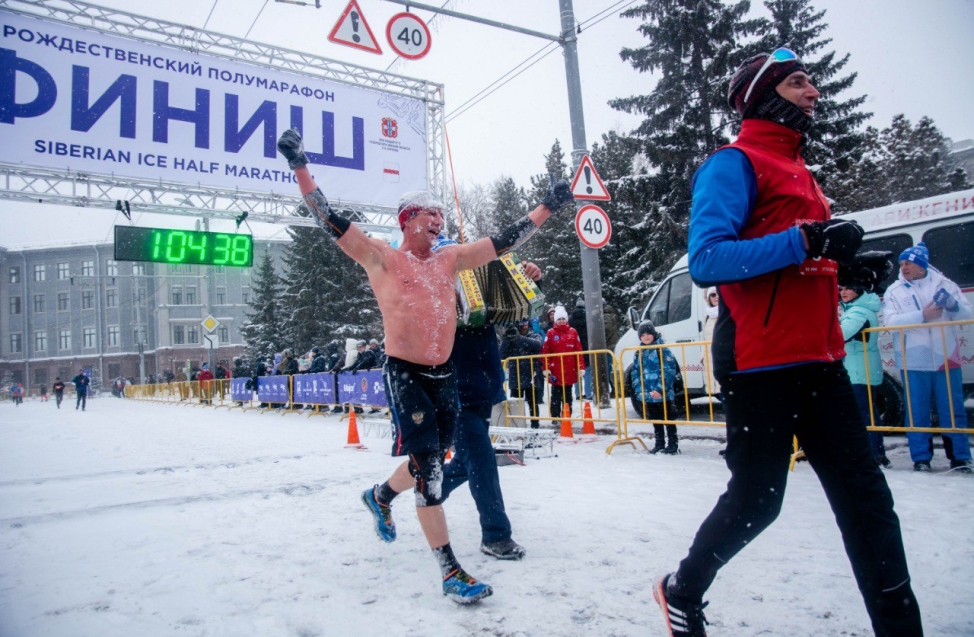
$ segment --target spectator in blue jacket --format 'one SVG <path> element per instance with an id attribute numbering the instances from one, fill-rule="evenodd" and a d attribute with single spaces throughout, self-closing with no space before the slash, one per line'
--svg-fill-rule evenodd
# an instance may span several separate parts
<path id="1" fill-rule="evenodd" d="M 633 406 L 642 419 L 651 421 L 660 420 L 673 420 L 678 418 L 678 411 L 675 388 L 676 380 L 680 374 L 679 365 L 669 348 L 640 349 L 630 371 L 630 382 Z M 654 448 L 649 451 L 653 454 L 661 453 L 673 455 L 678 453 L 678 438 L 676 425 L 654 424 L 655 440 Z M 642 346 L 663 345 L 663 340 L 651 321 L 644 321 L 638 327 L 638 335 Z M 664 442 L 664 429 L 668 440 Z"/>
<path id="2" fill-rule="evenodd" d="M 839 267 L 839 293 L 841 310 L 840 326 L 846 345 L 846 357 L 843 362 L 850 379 L 865 425 L 883 425 L 876 404 L 883 378 L 883 372 L 877 333 L 863 331 L 880 325 L 878 314 L 881 308 L 881 301 L 873 288 L 892 272 L 891 253 L 862 253 L 857 259 L 860 264 L 858 268 Z M 874 458 L 879 466 L 887 468 L 891 465 L 885 453 L 883 432 L 871 432 L 869 436 Z M 863 259 L 868 259 L 872 254 L 874 262 L 872 267 L 865 265 Z M 870 394 L 872 399 L 872 417 L 870 413 Z"/>
<path id="3" fill-rule="evenodd" d="M 76 388 L 77 395 L 76 404 L 76 411 L 80 405 L 81 411 L 85 411 L 86 407 L 86 399 L 88 388 L 90 385 L 90 378 L 85 374 L 83 368 L 72 380 Z"/>

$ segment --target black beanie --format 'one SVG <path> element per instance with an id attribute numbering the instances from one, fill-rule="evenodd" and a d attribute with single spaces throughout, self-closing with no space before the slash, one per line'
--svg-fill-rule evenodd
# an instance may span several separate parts
<path id="1" fill-rule="evenodd" d="M 650 334 L 654 336 L 654 340 L 659 338 L 659 335 L 653 323 L 647 320 L 639 324 L 637 333 L 638 337 L 640 337 L 645 334 Z"/>
<path id="2" fill-rule="evenodd" d="M 794 104 L 780 96 L 775 89 L 779 83 L 796 71 L 809 72 L 802 61 L 796 58 L 770 64 L 760 78 L 755 78 L 771 54 L 762 53 L 748 59 L 738 68 L 729 85 L 728 102 L 744 119 L 753 118 L 776 122 L 801 133 L 806 133 L 812 123 L 812 119 Z M 753 82 L 755 87 L 748 92 Z"/>

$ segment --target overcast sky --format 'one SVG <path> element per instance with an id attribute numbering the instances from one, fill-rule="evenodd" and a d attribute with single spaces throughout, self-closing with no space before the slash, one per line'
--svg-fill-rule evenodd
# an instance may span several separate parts
<path id="1" fill-rule="evenodd" d="M 419 61 L 396 60 L 384 36 L 386 22 L 404 7 L 384 0 L 358 0 L 363 13 L 385 52 L 380 56 L 331 43 L 326 39 L 348 0 L 322 0 L 322 9 L 253 0 L 101 0 L 100 4 L 127 11 L 241 37 L 251 30 L 248 38 L 364 66 L 393 72 L 444 84 L 454 169 L 458 183 L 487 184 L 503 174 L 527 187 L 529 176 L 543 171 L 543 156 L 556 138 L 568 152 L 571 138 L 563 57 L 558 49 L 469 109 L 450 118 L 456 109 L 545 46 L 547 41 L 443 16 L 431 21 L 432 51 Z M 816 0 L 812 5 L 826 11 L 833 51 L 852 54 L 848 69 L 859 74 L 850 95 L 869 95 L 865 107 L 874 114 L 870 124 L 885 128 L 895 114 L 904 113 L 914 122 L 923 115 L 932 117 L 941 130 L 955 141 L 974 137 L 974 36 L 974 0 Z M 618 11 L 634 2 L 607 0 L 574 0 L 576 20 L 584 24 L 610 7 L 617 6 L 606 18 L 584 28 L 578 40 L 588 148 L 610 129 L 629 131 L 640 119 L 611 109 L 606 102 L 613 98 L 651 92 L 657 78 L 635 71 L 618 57 L 621 48 L 643 46 L 637 20 L 618 18 Z M 2 245 L 33 243 L 39 226 L 48 238 L 51 227 L 79 225 L 69 234 L 80 239 L 79 231 L 106 236 L 112 215 L 50 206 L 1 203 Z M 555 35 L 560 29 L 558 0 L 453 0 L 449 8 Z M 751 2 L 755 14 L 765 11 L 759 2 Z M 433 14 L 413 9 L 416 14 L 429 21 Z M 442 5 L 443 0 L 426 0 L 426 4 Z"/>

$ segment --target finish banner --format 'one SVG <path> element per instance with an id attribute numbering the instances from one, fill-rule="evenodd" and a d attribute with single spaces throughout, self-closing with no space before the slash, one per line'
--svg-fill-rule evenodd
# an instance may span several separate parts
<path id="1" fill-rule="evenodd" d="M 395 207 L 402 191 L 428 189 L 426 107 L 421 100 L 204 54 L 196 54 L 156 43 L 131 39 L 0 11 L 0 161 L 37 167 L 265 193 L 298 194 L 296 181 L 275 146 L 280 133 L 292 126 L 302 131 L 311 171 L 328 199 Z"/>
<path id="2" fill-rule="evenodd" d="M 293 382 L 294 402 L 302 404 L 335 404 L 335 373 L 316 373 L 314 374 L 301 374 L 293 376 Z"/>
<path id="3" fill-rule="evenodd" d="M 339 398 L 338 402 L 342 404 L 348 403 L 352 404 L 379 407 L 386 407 L 388 403 L 386 397 L 385 388 L 381 369 L 362 371 L 354 374 L 346 372 L 337 374 L 338 394 Z"/>

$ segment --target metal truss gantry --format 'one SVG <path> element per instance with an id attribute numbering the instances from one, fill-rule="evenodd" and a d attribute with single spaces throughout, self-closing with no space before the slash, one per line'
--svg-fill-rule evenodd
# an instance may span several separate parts
<path id="1" fill-rule="evenodd" d="M 98 6 L 78 0 L 0 0 L 0 9 L 24 15 L 64 23 L 74 27 L 164 45 L 192 53 L 202 53 L 273 70 L 284 70 L 310 77 L 329 80 L 422 100 L 426 104 L 428 183 L 430 190 L 442 196 L 446 191 L 446 170 L 444 136 L 444 86 L 432 82 L 353 65 L 332 59 L 252 41 L 198 28 Z M 71 206 L 114 208 L 116 200 L 126 200 L 138 211 L 187 216 L 234 219 L 247 212 L 247 218 L 263 222 L 312 227 L 315 223 L 298 209 L 302 199 L 294 195 L 272 194 L 163 181 L 153 181 L 102 174 L 32 167 L 0 162 L 0 199 L 52 203 Z M 352 219 L 366 230 L 385 232 L 398 228 L 396 209 L 360 202 L 331 202 L 337 207 L 352 212 Z"/>

